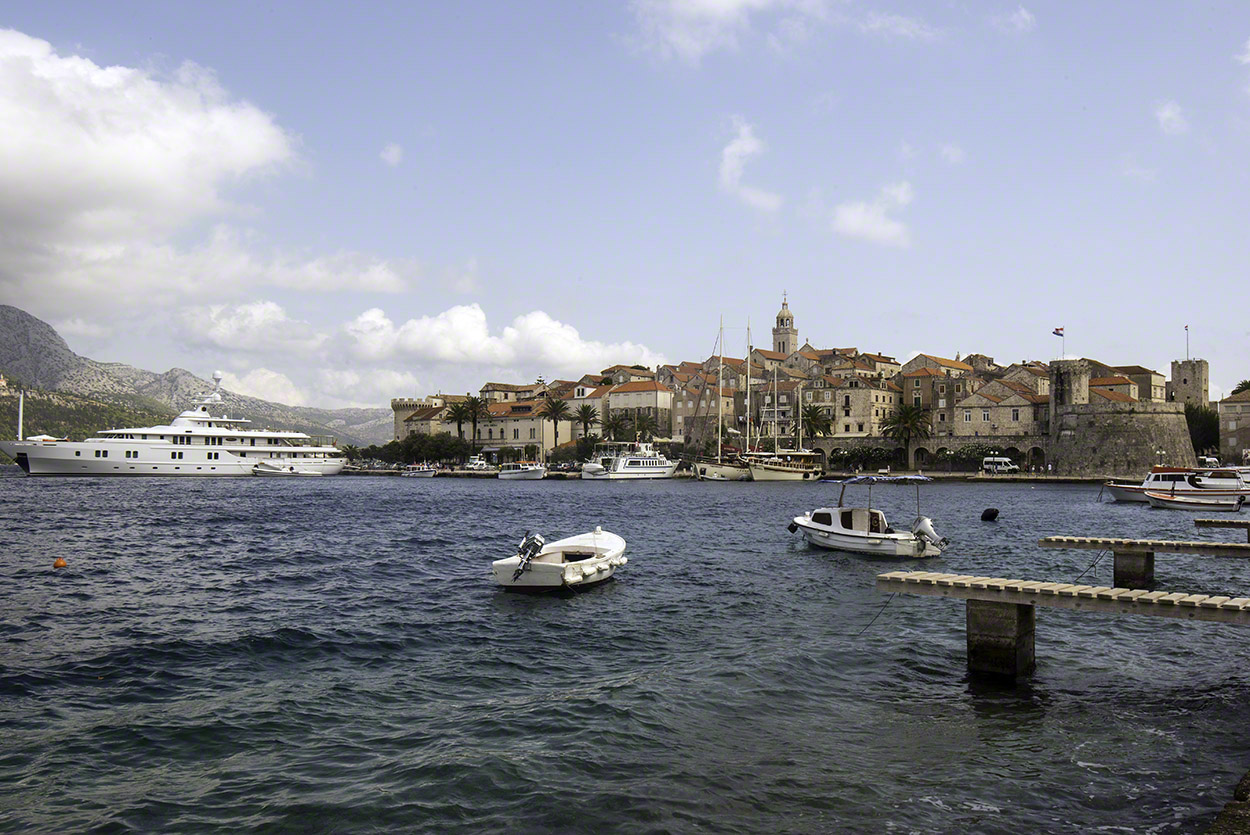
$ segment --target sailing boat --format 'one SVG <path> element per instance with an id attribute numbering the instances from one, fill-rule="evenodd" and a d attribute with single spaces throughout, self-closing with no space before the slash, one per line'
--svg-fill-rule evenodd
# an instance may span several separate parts
<path id="1" fill-rule="evenodd" d="M 718 356 L 718 369 L 715 395 L 717 403 L 717 454 L 714 460 L 697 459 L 692 463 L 696 479 L 714 481 L 742 481 L 750 479 L 750 470 L 745 464 L 737 460 L 726 460 L 723 450 L 723 405 L 724 401 L 723 384 L 723 318 L 722 318 L 718 340 L 720 350 Z M 746 359 L 747 387 L 749 398 L 750 356 L 749 349 Z"/>
<path id="2" fill-rule="evenodd" d="M 753 481 L 818 481 L 824 472 L 818 455 L 811 451 L 799 449 L 791 450 L 783 450 L 779 448 L 778 430 L 779 392 L 776 367 L 774 370 L 772 402 L 773 442 L 775 453 L 767 455 L 751 455 L 746 458 Z M 801 436 L 801 385 L 798 389 L 799 398 L 794 407 L 798 414 L 800 438 Z"/>

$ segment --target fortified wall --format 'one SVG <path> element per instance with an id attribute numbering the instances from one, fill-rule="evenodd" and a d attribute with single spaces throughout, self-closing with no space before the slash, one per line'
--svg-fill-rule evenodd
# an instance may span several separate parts
<path id="1" fill-rule="evenodd" d="M 1110 475 L 1138 477 L 1160 462 L 1172 466 L 1195 466 L 1196 462 L 1184 414 L 1184 404 L 1179 402 L 1115 402 L 1092 394 L 1089 390 L 1090 366 L 1085 360 L 1061 360 L 1051 364 L 1051 401 L 1049 459 L 1058 475 Z"/>

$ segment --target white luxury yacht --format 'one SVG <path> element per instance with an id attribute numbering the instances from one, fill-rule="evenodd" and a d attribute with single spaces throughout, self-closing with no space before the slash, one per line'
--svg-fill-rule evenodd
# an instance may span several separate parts
<path id="1" fill-rule="evenodd" d="M 301 432 L 250 429 L 248 420 L 216 415 L 210 409 L 221 403 L 221 373 L 214 373 L 215 388 L 191 409 L 181 412 L 169 425 L 105 430 L 81 443 L 41 436 L 15 441 L 0 441 L 0 449 L 31 475 L 138 476 L 251 476 L 257 464 L 326 475 L 337 475 L 344 467 L 344 458 L 331 437 L 313 437 Z"/>
<path id="2" fill-rule="evenodd" d="M 581 479 L 647 479 L 672 478 L 679 463 L 668 459 L 648 442 L 624 443 L 604 442 L 597 445 L 594 458 L 583 465 Z"/>

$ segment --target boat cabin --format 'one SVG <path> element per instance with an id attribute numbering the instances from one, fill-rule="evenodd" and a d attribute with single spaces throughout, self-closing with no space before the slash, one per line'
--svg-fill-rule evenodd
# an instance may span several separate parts
<path id="1" fill-rule="evenodd" d="M 811 521 L 816 524 L 842 528 L 843 530 L 867 533 L 888 533 L 892 532 L 887 523 L 883 512 L 875 509 L 859 508 L 840 508 L 836 509 L 821 509 L 812 513 Z M 838 517 L 836 524 L 833 517 L 835 513 Z"/>

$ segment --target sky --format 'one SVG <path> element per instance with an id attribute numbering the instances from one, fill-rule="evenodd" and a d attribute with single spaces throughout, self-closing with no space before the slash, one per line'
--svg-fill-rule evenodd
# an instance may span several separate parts
<path id="1" fill-rule="evenodd" d="M 727 355 L 741 356 L 749 320 L 756 345 L 770 346 L 770 330 L 784 291 L 803 341 L 895 355 L 988 353 L 1002 363 L 1067 355 L 1168 370 L 1186 351 L 1210 361 L 1213 397 L 1250 375 L 1247 267 L 1250 262 L 1250 3 L 866 2 L 848 0 L 605 0 L 537 3 L 0 3 L 0 298 L 52 323 L 79 354 L 154 370 L 224 371 L 228 389 L 300 406 L 384 405 L 393 397 L 477 390 L 483 383 L 575 378 L 619 362 L 652 365 L 710 356 L 723 316 Z"/>

